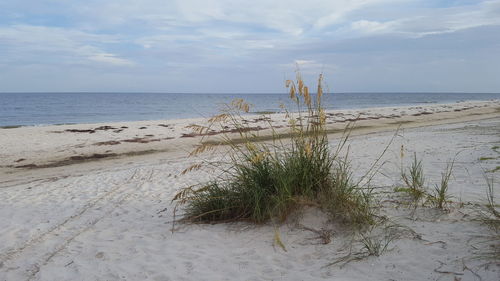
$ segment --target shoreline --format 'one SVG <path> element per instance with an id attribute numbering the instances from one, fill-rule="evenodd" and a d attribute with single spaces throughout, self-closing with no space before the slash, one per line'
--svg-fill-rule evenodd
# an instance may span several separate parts
<path id="1" fill-rule="evenodd" d="M 130 120 L 116 121 L 106 121 L 74 123 L 75 122 L 65 123 L 43 124 L 16 124 L 0 125 L 0 130 L 5 129 L 30 128 L 38 128 L 43 127 L 83 125 L 96 126 L 104 124 L 120 124 L 146 122 L 153 122 L 176 121 L 206 119 L 205 117 L 188 117 L 186 118 L 158 119 Z M 473 103 L 471 104 L 480 103 L 499 102 L 500 99 L 489 99 L 487 100 L 462 100 L 451 102 L 422 102 L 414 104 L 387 106 L 363 107 L 328 109 L 324 110 L 328 112 L 334 112 L 374 110 L 381 110 L 403 108 L 451 105 L 456 104 Z M 269 115 L 271 116 L 285 114 L 277 111 L 256 111 L 254 112 L 250 112 L 244 115 L 250 117 L 254 116 Z"/>
<path id="2" fill-rule="evenodd" d="M 217 142 L 220 134 L 228 134 L 237 140 L 237 133 L 231 133 L 231 128 L 220 130 L 214 130 L 203 136 L 192 132 L 188 127 L 193 124 L 202 125 L 206 124 L 206 119 L 200 118 L 161 120 L 126 122 L 22 127 L 9 129 L 0 129 L 0 174 L 10 174 L 27 170 L 57 167 L 92 161 L 166 152 L 185 156 L 204 136 L 208 142 Z M 357 110 L 340 110 L 326 111 L 326 127 L 331 137 L 341 134 L 347 125 L 355 121 L 355 128 L 351 134 L 357 135 L 394 130 L 398 128 L 411 128 L 492 118 L 500 116 L 500 100 L 488 101 L 463 102 L 448 104 L 428 104 L 424 106 L 369 108 Z M 259 136 L 255 141 L 264 141 L 270 139 L 269 121 L 278 133 L 286 136 L 289 128 L 283 114 L 250 115 L 244 116 L 248 126 L 254 129 Z"/>

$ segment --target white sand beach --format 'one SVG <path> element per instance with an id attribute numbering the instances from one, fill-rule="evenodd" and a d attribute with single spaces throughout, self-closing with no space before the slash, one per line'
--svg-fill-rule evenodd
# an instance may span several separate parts
<path id="1" fill-rule="evenodd" d="M 214 172 L 208 169 L 180 175 L 182 171 L 194 162 L 187 154 L 200 139 L 186 127 L 191 124 L 204 124 L 202 119 L 172 120 L 70 125 L 0 129 L 0 253 L 0 280 L 500 280 L 500 264 L 478 258 L 488 247 L 489 229 L 477 221 L 477 205 L 486 203 L 486 176 L 495 179 L 495 192 L 500 195 L 500 101 L 490 101 L 389 108 L 333 111 L 327 113 L 332 147 L 337 144 L 339 132 L 348 122 L 355 121 L 357 127 L 350 140 L 350 154 L 356 177 L 362 176 L 390 143 L 389 148 L 381 161 L 385 163 L 371 184 L 383 196 L 379 207 L 391 220 L 407 229 L 388 245 L 388 251 L 379 256 L 370 256 L 353 262 L 332 264 L 348 254 L 361 251 L 360 239 L 327 220 L 326 216 L 313 209 L 305 210 L 297 220 L 280 225 L 279 230 L 285 249 L 274 244 L 275 226 L 267 224 L 257 226 L 244 223 L 205 225 L 172 224 L 174 217 L 173 195 L 181 188 L 210 179 Z M 423 160 L 424 169 L 429 186 L 439 182 L 441 174 L 449 162 L 455 159 L 455 167 L 449 184 L 453 202 L 447 211 L 425 207 L 415 210 L 396 203 L 398 196 L 391 191 L 402 184 L 400 177 L 400 151 L 402 144 L 406 153 L 405 164 L 415 151 Z M 249 115 L 248 120 L 262 135 L 266 135 L 267 121 Z M 324 245 L 310 229 L 329 230 L 332 234 L 330 243 Z M 287 126 L 282 114 L 271 115 L 273 126 Z M 398 126 L 400 132 L 390 144 Z"/>

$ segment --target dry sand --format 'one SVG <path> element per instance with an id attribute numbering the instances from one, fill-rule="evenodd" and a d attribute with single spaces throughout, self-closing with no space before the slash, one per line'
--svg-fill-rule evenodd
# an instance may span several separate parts
<path id="1" fill-rule="evenodd" d="M 272 225 L 252 226 L 247 224 L 197 225 L 178 225 L 172 234 L 173 206 L 170 202 L 180 188 L 207 180 L 215 174 L 209 169 L 181 175 L 181 171 L 193 163 L 186 153 L 198 139 L 181 135 L 191 133 L 185 126 L 202 120 L 152 121 L 106 124 L 30 127 L 0 130 L 1 167 L 0 182 L 0 280 L 498 280 L 500 275 L 499 263 L 483 266 L 486 261 L 475 258 L 488 248 L 487 238 L 489 230 L 474 220 L 477 208 L 472 203 L 484 202 L 486 189 L 484 174 L 496 180 L 495 190 L 499 193 L 498 170 L 493 172 L 500 164 L 500 133 L 499 100 L 418 107 L 370 109 L 355 111 L 330 112 L 331 129 L 347 124 L 341 120 L 361 118 L 357 123 L 360 128 L 350 142 L 352 163 L 358 177 L 365 172 L 390 141 L 398 124 L 404 126 L 381 161 L 386 163 L 373 180 L 373 185 L 382 196 L 381 211 L 395 222 L 411 229 L 389 245 L 389 250 L 379 257 L 372 256 L 346 264 L 328 265 L 350 252 L 362 251 L 359 237 L 354 237 L 341 227 L 328 223 L 326 217 L 314 210 L 306 210 L 297 222 L 311 229 L 328 229 L 333 233 L 330 244 L 322 244 L 315 233 L 296 226 L 297 221 L 282 225 L 279 229 L 286 251 L 274 244 L 275 229 Z M 410 209 L 394 202 L 403 200 L 390 191 L 402 184 L 399 175 L 401 144 L 406 149 L 406 163 L 414 150 L 422 157 L 429 187 L 438 182 L 447 162 L 456 157 L 450 191 L 455 202 L 447 212 L 429 208 Z M 135 138 L 144 140 L 161 139 L 157 141 L 126 142 Z M 279 125 L 282 116 L 274 115 L 273 120 Z M 330 145 L 335 146 L 337 139 L 333 133 Z M 100 154 L 112 154 L 96 161 Z M 265 122 L 257 121 L 254 126 L 264 126 Z M 91 129 L 95 132 L 69 131 Z"/>

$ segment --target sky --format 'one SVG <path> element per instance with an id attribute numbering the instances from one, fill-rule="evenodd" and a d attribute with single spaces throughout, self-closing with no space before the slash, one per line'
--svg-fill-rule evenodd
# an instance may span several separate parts
<path id="1" fill-rule="evenodd" d="M 294 77 L 296 69 L 299 69 L 312 89 L 319 73 L 324 73 L 327 88 L 333 92 L 500 92 L 500 0 L 285 0 L 84 0 L 0 0 L 0 92 L 117 92 L 274 93 L 285 92 L 284 81 Z"/>

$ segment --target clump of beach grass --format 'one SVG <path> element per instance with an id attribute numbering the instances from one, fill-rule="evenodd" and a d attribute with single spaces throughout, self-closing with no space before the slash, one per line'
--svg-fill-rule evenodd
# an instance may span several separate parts
<path id="1" fill-rule="evenodd" d="M 249 221 L 257 223 L 263 223 L 268 221 L 283 222 L 289 214 L 306 206 L 317 207 L 329 214 L 332 219 L 338 219 L 345 223 L 358 226 L 373 223 L 370 192 L 364 192 L 352 178 L 351 168 L 347 160 L 347 156 L 342 154 L 343 148 L 350 134 L 345 134 L 335 151 L 330 150 L 325 124 L 326 118 L 321 102 L 323 93 L 322 75 L 319 76 L 316 96 L 312 95 L 304 82 L 298 70 L 295 81 L 287 80 L 286 85 L 290 96 L 297 108 L 296 114 L 285 110 L 289 125 L 286 134 L 280 134 L 269 121 L 273 141 L 265 142 L 257 142 L 259 135 L 248 126 L 243 117 L 250 109 L 251 105 L 240 99 L 234 101 L 226 107 L 223 113 L 209 119 L 208 126 L 195 126 L 194 128 L 200 135 L 215 127 L 226 128 L 231 125 L 237 135 L 223 134 L 219 143 L 227 149 L 222 151 L 229 157 L 229 168 L 223 169 L 220 177 L 210 182 L 182 189 L 174 198 L 177 206 L 184 205 L 182 221 L 202 223 L 214 223 L 234 221 Z M 205 151 L 214 149 L 215 144 L 209 144 L 202 142 L 191 155 L 195 156 Z M 192 166 L 185 171 L 197 170 L 200 166 Z"/>

